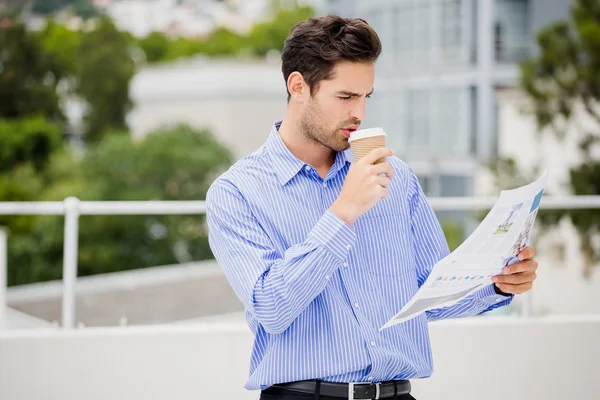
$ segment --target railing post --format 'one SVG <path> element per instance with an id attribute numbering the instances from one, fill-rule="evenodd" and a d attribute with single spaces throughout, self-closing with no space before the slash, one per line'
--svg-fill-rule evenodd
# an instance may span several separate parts
<path id="1" fill-rule="evenodd" d="M 6 328 L 7 324 L 7 254 L 7 231 L 4 227 L 0 227 L 0 331 Z"/>
<path id="2" fill-rule="evenodd" d="M 63 286 L 62 309 L 62 327 L 68 329 L 72 329 L 75 325 L 75 321 L 76 311 L 75 306 L 76 302 L 75 285 L 77 278 L 78 246 L 78 231 L 79 209 L 80 202 L 78 198 L 70 197 L 64 200 L 65 219 L 64 234 L 63 265 Z"/>

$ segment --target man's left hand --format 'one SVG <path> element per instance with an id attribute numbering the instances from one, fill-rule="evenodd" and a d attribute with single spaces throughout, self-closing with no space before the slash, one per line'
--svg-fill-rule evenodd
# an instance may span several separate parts
<path id="1" fill-rule="evenodd" d="M 500 291 L 507 294 L 521 294 L 530 290 L 537 276 L 536 271 L 538 267 L 538 263 L 533 258 L 536 252 L 533 247 L 527 247 L 518 254 L 519 262 L 503 268 L 501 275 L 498 275 L 492 278 L 492 280 Z"/>

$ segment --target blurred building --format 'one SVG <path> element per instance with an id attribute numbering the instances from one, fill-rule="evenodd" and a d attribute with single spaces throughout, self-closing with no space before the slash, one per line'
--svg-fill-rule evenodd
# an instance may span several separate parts
<path id="1" fill-rule="evenodd" d="M 176 63 L 148 67 L 136 74 L 131 83 L 131 93 L 135 106 L 128 117 L 128 123 L 133 136 L 139 138 L 157 128 L 184 122 L 196 127 L 207 127 L 223 143 L 232 150 L 236 159 L 246 156 L 260 147 L 266 140 L 274 122 L 283 118 L 286 106 L 286 91 L 279 61 L 241 60 L 222 60 L 197 58 Z"/>
<path id="2" fill-rule="evenodd" d="M 366 126 L 383 126 L 389 134 L 390 146 L 416 171 L 428 196 L 458 196 L 471 195 L 475 192 L 474 178 L 481 165 L 498 154 L 498 116 L 496 96 L 496 89 L 515 86 L 518 79 L 518 63 L 532 54 L 535 43 L 535 33 L 550 22 L 568 17 L 571 0 L 328 0 L 328 11 L 343 16 L 365 18 L 379 33 L 383 46 L 383 54 L 378 62 L 374 96 L 368 106 Z"/>

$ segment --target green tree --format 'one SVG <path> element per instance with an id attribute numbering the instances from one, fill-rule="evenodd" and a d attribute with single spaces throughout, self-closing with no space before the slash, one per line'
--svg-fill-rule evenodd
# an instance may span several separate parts
<path id="1" fill-rule="evenodd" d="M 269 50 L 283 50 L 284 43 L 292 28 L 296 23 L 314 16 L 316 12 L 310 7 L 301 7 L 291 10 L 280 9 L 276 14 L 272 20 L 255 25 L 250 32 L 248 40 L 252 49 L 253 53 L 260 56 L 264 56 Z"/>
<path id="2" fill-rule="evenodd" d="M 126 37 L 120 33 L 108 18 L 101 18 L 95 30 L 84 33 L 80 43 L 78 58 L 79 68 L 77 94 L 89 105 L 85 116 L 86 130 L 86 140 L 91 142 L 100 140 L 109 130 L 122 130 L 126 128 L 125 118 L 132 105 L 129 93 L 129 83 L 135 71 L 135 66 L 130 53 L 130 47 Z"/>
<path id="3" fill-rule="evenodd" d="M 0 68 L 0 118 L 17 118 L 30 115 L 44 115 L 52 120 L 63 120 L 64 116 L 60 108 L 56 87 L 60 79 L 65 76 L 66 71 L 45 52 L 37 36 L 27 31 L 23 24 L 15 23 L 6 28 L 0 28 L 0 47 L 1 51 Z"/>
<path id="4" fill-rule="evenodd" d="M 600 73 L 600 2 L 596 0 L 577 0 L 571 9 L 572 20 L 551 24 L 536 35 L 540 54 L 535 58 L 524 63 L 521 69 L 521 85 L 530 102 L 531 112 L 536 119 L 539 132 L 543 134 L 551 133 L 561 140 L 580 140 L 579 145 L 581 155 L 579 164 L 570 167 L 568 185 L 574 195 L 587 195 L 600 194 L 600 160 L 597 156 L 598 146 L 600 140 Z M 540 214 L 540 221 L 553 226 L 563 218 L 569 218 L 580 233 L 582 251 L 586 261 L 585 275 L 589 275 L 592 267 L 600 254 L 600 248 L 594 244 L 594 237 L 600 234 L 600 210 L 561 210 L 557 212 L 545 212 Z M 584 131 L 583 124 L 575 123 L 583 118 L 595 122 Z"/>
<path id="5" fill-rule="evenodd" d="M 179 37 L 180 38 L 173 39 L 170 43 L 168 50 L 164 56 L 164 60 L 175 60 L 181 58 L 187 58 L 197 54 L 207 54 L 206 43 L 202 40 Z"/>
<path id="6" fill-rule="evenodd" d="M 89 19 L 98 16 L 99 12 L 93 4 L 88 0 L 78 0 L 72 4 L 72 9 L 74 13 L 84 19 Z"/>
<path id="7" fill-rule="evenodd" d="M 441 223 L 443 231 L 449 246 L 451 252 L 460 246 L 464 239 L 464 233 L 463 231 L 464 227 L 459 221 L 451 220 L 446 220 Z"/>
<path id="8" fill-rule="evenodd" d="M 109 135 L 102 141 L 90 146 L 85 158 L 76 160 L 69 152 L 55 153 L 46 174 L 53 184 L 44 191 L 43 200 L 61 200 L 69 196 L 76 196 L 83 200 L 203 200 L 212 181 L 232 163 L 232 156 L 207 130 L 196 130 L 184 124 L 171 129 L 159 129 L 137 143 L 127 135 Z M 175 216 L 84 216 L 80 218 L 79 253 L 79 275 L 86 275 L 212 258 L 203 216 Z M 52 216 L 38 218 L 30 232 L 12 236 L 9 243 L 9 284 L 14 285 L 61 278 L 62 265 L 63 219 Z"/>
<path id="9" fill-rule="evenodd" d="M 38 171 L 41 171 L 46 164 L 52 153 L 62 146 L 62 137 L 59 125 L 51 123 L 42 117 L 29 117 L 31 118 L 4 120 L 0 118 L 0 172 L 8 173 L 17 166 L 29 163 Z"/>
<path id="10" fill-rule="evenodd" d="M 48 18 L 45 27 L 38 35 L 45 53 L 50 60 L 60 68 L 64 72 L 63 77 L 75 78 L 77 73 L 78 55 L 78 51 L 81 41 L 81 33 L 77 31 L 72 31 L 65 26 L 55 22 L 53 19 Z"/>
<path id="11" fill-rule="evenodd" d="M 0 201 L 37 201 L 45 183 L 41 174 L 53 152 L 63 146 L 62 135 L 64 119 L 57 92 L 57 84 L 67 72 L 44 49 L 38 36 L 27 31 L 22 24 L 16 23 L 6 28 L 0 28 L 0 181 Z M 8 227 L 10 234 L 18 235 L 30 232 L 35 220 L 34 216 L 0 216 L 0 226 Z"/>
<path id="12" fill-rule="evenodd" d="M 169 38 L 165 35 L 160 32 L 152 32 L 144 38 L 138 41 L 139 45 L 144 52 L 145 53 L 147 62 L 151 63 L 161 61 L 165 59 L 169 50 L 170 42 Z"/>
<path id="13" fill-rule="evenodd" d="M 29 0 L 33 1 L 32 8 L 32 12 L 40 14 L 49 14 L 54 13 L 72 4 L 76 0 Z"/>
<path id="14" fill-rule="evenodd" d="M 62 145 L 61 131 L 59 125 L 52 123 L 41 117 L 27 117 L 22 119 L 0 120 L 0 201 L 37 201 L 45 183 L 40 173 L 47 164 L 52 152 Z M 0 226 L 7 226 L 11 235 L 27 234 L 31 229 L 35 221 L 35 216 L 0 216 Z"/>
<path id="15" fill-rule="evenodd" d="M 240 52 L 245 47 L 246 43 L 244 37 L 224 27 L 220 27 L 212 32 L 205 44 L 204 49 L 207 55 L 213 56 L 234 55 Z"/>

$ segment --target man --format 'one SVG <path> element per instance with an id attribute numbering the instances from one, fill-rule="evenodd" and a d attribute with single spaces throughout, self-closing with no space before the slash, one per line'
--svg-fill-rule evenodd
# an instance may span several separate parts
<path id="1" fill-rule="evenodd" d="M 361 399 L 382 398 L 411 399 L 409 379 L 429 377 L 433 370 L 427 327 L 427 321 L 475 315 L 509 304 L 513 295 L 531 289 L 537 267 L 530 247 L 519 255 L 523 261 L 508 268 L 508 274 L 494 278 L 494 282 L 454 306 L 433 311 L 379 332 L 380 328 L 418 291 L 435 263 L 450 253 L 445 238 L 413 172 L 387 148 L 377 149 L 355 163 L 347 140 L 365 117 L 365 103 L 373 92 L 374 66 L 382 47 L 376 32 L 363 20 L 327 16 L 298 23 L 287 38 L 282 56 L 282 69 L 288 92 L 288 106 L 283 121 L 275 124 L 266 143 L 256 152 L 240 161 L 213 183 L 206 197 L 210 244 L 233 289 L 245 306 L 248 323 L 255 337 L 247 389 L 262 390 L 261 399 Z M 380 157 L 387 157 L 387 163 L 374 164 Z"/>

